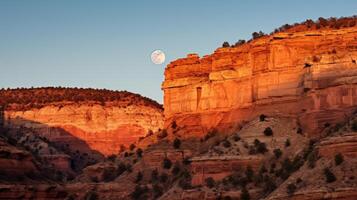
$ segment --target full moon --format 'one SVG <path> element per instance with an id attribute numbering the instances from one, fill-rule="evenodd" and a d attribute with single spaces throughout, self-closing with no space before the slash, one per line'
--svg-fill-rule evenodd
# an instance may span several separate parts
<path id="1" fill-rule="evenodd" d="M 152 52 L 151 55 L 151 59 L 154 64 L 161 64 L 165 62 L 165 53 L 163 51 L 159 50 L 156 50 Z"/>

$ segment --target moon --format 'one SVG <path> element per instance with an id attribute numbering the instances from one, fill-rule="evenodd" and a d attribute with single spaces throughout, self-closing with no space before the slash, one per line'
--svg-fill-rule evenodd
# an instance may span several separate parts
<path id="1" fill-rule="evenodd" d="M 151 55 L 151 61 L 155 64 L 159 64 L 157 65 L 164 63 L 165 61 L 165 53 L 163 51 L 159 50 L 156 50 L 152 52 Z"/>

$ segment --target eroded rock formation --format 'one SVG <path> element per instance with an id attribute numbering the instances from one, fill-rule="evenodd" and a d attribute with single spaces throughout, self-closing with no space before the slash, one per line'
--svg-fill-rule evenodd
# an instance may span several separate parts
<path id="1" fill-rule="evenodd" d="M 164 93 L 164 107 L 167 127 L 174 121 L 190 131 L 191 135 L 203 135 L 209 128 L 218 127 L 227 131 L 236 129 L 242 121 L 248 121 L 260 114 L 270 114 L 297 117 L 303 129 L 312 134 L 323 127 L 326 122 L 332 123 L 342 121 L 351 113 L 357 104 L 357 87 L 356 83 L 357 65 L 357 27 L 334 30 L 318 30 L 289 33 L 279 33 L 263 37 L 237 47 L 219 48 L 212 54 L 201 58 L 195 54 L 190 54 L 185 58 L 178 59 L 170 63 L 165 70 L 165 80 L 162 85 Z"/>
<path id="2" fill-rule="evenodd" d="M 25 127 L 35 129 L 39 135 L 47 138 L 51 141 L 61 143 L 83 152 L 87 152 L 93 150 L 105 155 L 109 155 L 118 152 L 120 145 L 128 146 L 147 134 L 149 130 L 155 131 L 163 127 L 163 114 L 160 106 L 150 102 L 146 104 L 144 98 L 137 100 L 132 97 L 134 100 L 124 105 L 120 100 L 106 102 L 86 101 L 72 102 L 74 101 L 51 102 L 44 104 L 39 107 L 28 107 L 21 105 L 23 109 L 18 109 L 18 104 L 8 105 L 3 114 L 4 127 L 13 129 Z M 53 98 L 58 95 L 50 94 L 45 98 Z M 81 95 L 81 90 L 77 92 Z M 122 101 L 128 101 L 124 98 Z"/>

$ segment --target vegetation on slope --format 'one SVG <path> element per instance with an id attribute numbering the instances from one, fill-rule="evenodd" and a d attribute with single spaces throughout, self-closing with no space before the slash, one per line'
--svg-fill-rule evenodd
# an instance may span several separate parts
<path id="1" fill-rule="evenodd" d="M 0 89 L 0 104 L 4 109 L 25 110 L 35 108 L 40 108 L 44 106 L 52 103 L 75 102 L 75 103 L 92 101 L 103 105 L 109 103 L 116 105 L 125 107 L 131 105 L 143 105 L 152 107 L 162 109 L 162 105 L 153 100 L 146 97 L 140 95 L 125 91 L 115 91 L 104 89 L 80 88 L 49 87 L 43 87 L 41 88 L 27 88 L 5 89 Z"/>

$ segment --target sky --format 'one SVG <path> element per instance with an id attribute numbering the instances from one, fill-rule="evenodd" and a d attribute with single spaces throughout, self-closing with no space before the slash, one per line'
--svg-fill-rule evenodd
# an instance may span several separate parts
<path id="1" fill-rule="evenodd" d="M 128 1 L 110 0 L 0 0 L 0 88 L 32 87 L 51 86 L 105 88 L 115 90 L 125 90 L 138 93 L 162 103 L 163 95 L 161 88 L 161 84 L 164 78 L 164 69 L 168 63 L 181 57 L 185 57 L 189 53 L 197 53 L 201 56 L 210 54 L 225 41 L 234 43 L 240 39 L 250 39 L 252 32 L 261 30 L 268 33 L 280 26 L 287 23 L 301 22 L 309 18 L 315 20 L 319 17 L 330 17 L 351 16 L 357 14 L 357 0 L 273 0 L 269 1 L 255 0 L 203 0 L 199 1 L 189 0 L 157 0 L 153 1 L 143 0 L 132 0 Z M 164 51 L 166 55 L 166 61 L 160 65 L 152 64 L 150 57 L 151 52 L 157 49 Z"/>

